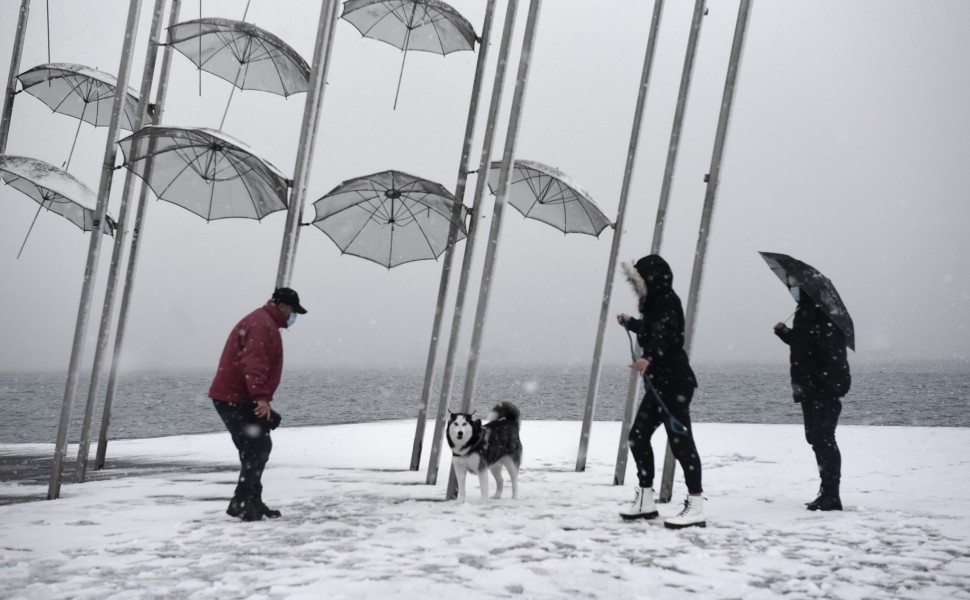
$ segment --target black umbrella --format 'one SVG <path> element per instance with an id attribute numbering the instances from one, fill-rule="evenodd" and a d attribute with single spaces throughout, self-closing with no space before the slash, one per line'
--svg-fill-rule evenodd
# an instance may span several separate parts
<path id="1" fill-rule="evenodd" d="M 785 254 L 765 252 L 759 252 L 771 269 L 788 288 L 799 287 L 801 292 L 807 295 L 819 305 L 825 309 L 832 322 L 846 335 L 846 345 L 854 351 L 854 329 L 853 322 L 838 292 L 830 280 L 813 267 L 799 260 Z"/>

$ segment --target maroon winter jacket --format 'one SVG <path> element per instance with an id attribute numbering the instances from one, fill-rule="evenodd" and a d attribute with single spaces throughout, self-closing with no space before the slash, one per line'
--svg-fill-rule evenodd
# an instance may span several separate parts
<path id="1" fill-rule="evenodd" d="M 246 316 L 236 325 L 230 334 L 220 359 L 218 370 L 210 387 L 209 397 L 216 400 L 232 402 L 257 401 L 263 400 L 270 402 L 280 382 L 283 363 L 283 347 L 279 328 L 286 328 L 286 319 L 275 303 L 270 302 Z"/>

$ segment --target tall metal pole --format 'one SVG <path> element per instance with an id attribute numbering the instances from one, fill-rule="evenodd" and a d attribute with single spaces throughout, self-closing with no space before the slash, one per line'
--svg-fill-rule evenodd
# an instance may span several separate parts
<path id="1" fill-rule="evenodd" d="M 727 132 L 750 10 L 750 0 L 740 0 L 738 16 L 728 67 L 716 132 L 710 170 L 706 177 L 707 185 L 692 273 L 685 318 L 685 351 L 690 354 L 700 294 L 700 290 L 707 245 L 712 219 L 720 171 L 720 165 L 726 140 Z M 671 498 L 674 473 L 674 460 L 671 448 L 668 442 L 661 482 L 660 501 L 667 501 Z"/>
<path id="2" fill-rule="evenodd" d="M 591 426 L 593 419 L 601 369 L 601 358 L 618 254 L 625 222 L 626 208 L 634 169 L 650 77 L 663 7 L 663 0 L 655 0 L 646 49 L 626 161 L 608 265 L 590 374 L 576 465 L 575 471 L 585 471 Z"/>
<path id="3" fill-rule="evenodd" d="M 517 13 L 518 0 L 508 0 L 506 14 L 495 73 L 476 183 L 471 214 L 464 250 L 449 340 L 441 386 L 426 482 L 430 486 L 436 483 L 446 416 L 450 400 L 454 377 L 458 340 L 460 333 L 469 276 L 478 232 L 479 206 L 486 190 L 499 110 L 501 105 L 511 44 Z"/>
<path id="4" fill-rule="evenodd" d="M 662 184 L 651 248 L 651 254 L 659 254 L 661 246 L 666 213 L 684 118 L 686 109 L 692 74 L 705 7 L 705 0 L 696 0 L 688 38 L 685 58 L 668 149 L 667 159 Z M 633 408 L 639 395 L 640 375 L 631 369 L 628 385 L 625 414 L 631 415 L 629 419 L 625 418 L 621 428 L 621 436 L 619 442 L 620 449 L 614 475 L 614 485 L 624 484 L 627 455 L 627 434 L 632 423 Z M 665 503 L 670 498 L 665 499 L 661 496 L 660 500 Z M 637 355 L 641 351 L 637 347 Z"/>
<path id="5" fill-rule="evenodd" d="M 123 258 L 128 224 L 129 206 L 135 190 L 136 179 L 132 171 L 127 171 L 116 229 L 114 233 L 114 243 L 93 366 L 89 384 L 89 390 L 83 419 L 75 471 L 75 482 L 84 482 L 91 439 L 91 427 L 95 406 L 98 400 L 103 362 L 112 330 L 114 305 L 119 275 Z M 166 0 L 155 0 L 154 10 L 136 114 L 134 115 L 133 130 L 138 131 L 144 123 L 150 99 Z M 138 140 L 135 150 L 138 154 L 142 142 Z"/>
<path id="6" fill-rule="evenodd" d="M 30 0 L 22 0 L 14 41 L 9 72 L 0 123 L 0 154 L 5 154 L 11 121 L 13 105 L 15 99 L 17 83 L 16 77 L 19 73 L 22 56 L 28 18 Z"/>
<path id="7" fill-rule="evenodd" d="M 310 81 L 305 104 L 304 115 L 293 178 L 276 282 L 276 287 L 289 286 L 292 279 L 296 251 L 307 190 L 308 180 L 315 147 L 319 123 L 319 117 L 324 97 L 334 36 L 340 4 L 339 0 L 326 0 L 321 6 Z"/>
<path id="8" fill-rule="evenodd" d="M 82 358 L 91 303 L 100 255 L 102 237 L 101 224 L 105 220 L 114 169 L 121 111 L 126 97 L 142 0 L 130 0 L 128 18 L 117 78 L 117 84 L 107 138 L 98 197 L 86 264 L 75 332 L 59 425 L 47 498 L 54 499 L 59 497 L 63 463 L 66 456 L 71 410 L 77 388 L 78 369 Z"/>
<path id="9" fill-rule="evenodd" d="M 133 291 L 138 259 L 140 253 L 141 235 L 144 229 L 150 189 L 147 185 L 142 185 L 134 222 L 125 281 L 119 315 L 105 401 L 100 426 L 100 432 L 95 461 L 95 470 L 103 469 L 105 462 L 111 413 L 118 386 L 120 359 L 124 343 L 130 304 Z M 152 126 L 160 124 L 163 119 L 173 52 L 173 47 L 166 44 L 163 52 L 151 121 Z M 154 168 L 154 158 L 155 140 L 150 140 L 148 154 L 143 173 L 145 182 L 151 180 Z M 168 27 L 178 24 L 182 0 L 172 0 L 169 14 Z"/>
<path id="10" fill-rule="evenodd" d="M 519 126 L 524 103 L 541 5 L 541 0 L 531 0 L 524 35 L 510 117 L 505 140 L 505 144 L 497 191 L 495 198 L 489 238 L 479 292 L 479 297 L 473 329 L 471 345 L 464 383 L 461 412 L 469 412 L 474 395 L 477 381 L 480 352 L 487 312 L 488 304 L 498 252 L 503 210 L 507 200 L 518 136 Z M 449 500 L 457 496 L 457 481 L 452 470 L 446 495 Z"/>
<path id="11" fill-rule="evenodd" d="M 688 38 L 686 54 L 668 149 L 668 154 L 662 184 L 650 254 L 659 254 L 661 246 L 666 215 L 683 124 L 688 98 L 692 74 L 703 16 L 705 11 L 705 0 L 695 0 L 695 6 Z"/>
<path id="12" fill-rule="evenodd" d="M 415 471 L 419 469 L 428 408 L 433 379 L 438 344 L 451 272 L 457 235 L 459 228 L 453 225 L 449 233 L 449 239 L 443 261 L 432 331 L 411 457 L 410 470 Z M 471 149 L 478 112 L 484 74 L 490 42 L 495 0 L 488 0 L 479 45 L 479 49 L 475 72 L 457 181 L 455 189 L 455 196 L 457 200 L 452 218 L 453 223 L 457 223 L 460 218 L 468 174 Z"/>

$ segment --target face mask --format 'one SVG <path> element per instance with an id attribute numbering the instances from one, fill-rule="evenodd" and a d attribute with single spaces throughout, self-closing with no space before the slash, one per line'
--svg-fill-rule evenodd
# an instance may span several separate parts
<path id="1" fill-rule="evenodd" d="M 800 288 L 798 287 L 792 287 L 794 288 L 790 288 L 790 293 L 793 298 L 796 302 L 799 302 L 800 296 Z"/>
<path id="2" fill-rule="evenodd" d="M 287 320 L 287 328 L 288 328 L 292 327 L 295 323 L 297 319 L 297 313 L 293 312 L 289 316 Z"/>

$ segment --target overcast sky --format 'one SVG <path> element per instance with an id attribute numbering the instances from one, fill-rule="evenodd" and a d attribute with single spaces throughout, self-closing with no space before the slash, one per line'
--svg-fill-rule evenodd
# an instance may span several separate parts
<path id="1" fill-rule="evenodd" d="M 696 361 L 788 360 L 770 327 L 793 311 L 793 301 L 756 251 L 786 252 L 813 265 L 833 279 L 855 321 L 857 346 L 852 361 L 874 358 L 964 358 L 970 355 L 970 249 L 967 171 L 970 160 L 970 36 L 970 4 L 961 0 L 753 1 L 753 6 L 712 228 L 694 345 Z M 615 219 L 652 6 L 647 0 L 546 0 L 542 11 L 516 157 L 554 165 L 582 184 L 611 219 Z M 348 178 L 388 169 L 404 170 L 454 188 L 475 63 L 473 53 L 408 55 L 397 111 L 392 108 L 402 53 L 339 21 L 308 196 L 311 203 Z M 214 370 L 226 335 L 239 318 L 268 300 L 274 283 L 286 214 L 272 214 L 261 222 L 229 220 L 208 223 L 179 207 L 150 200 L 123 362 L 125 368 L 189 367 Z M 320 230 L 303 227 L 293 282 L 310 312 L 284 334 L 288 366 L 425 364 L 441 263 L 417 262 L 390 270 L 340 252 Z M 569 236 L 505 210 L 482 359 L 564 363 L 589 368 L 612 237 Z M 38 206 L 11 187 L 0 186 L 0 287 L 0 370 L 67 370 L 90 235 L 50 212 L 41 214 L 20 259 L 15 258 Z M 685 303 L 738 1 L 712 0 L 703 24 L 662 251 L 675 271 L 675 288 Z M 649 252 L 693 2 L 665 4 L 620 257 L 632 260 Z M 50 0 L 50 59 L 117 72 L 128 2 L 121 0 Z M 282 97 L 252 91 L 235 93 L 224 128 L 292 177 L 305 95 Z M 22 93 L 16 99 L 7 153 L 31 156 L 59 165 L 67 158 L 77 122 Z M 217 127 L 230 92 L 230 84 L 204 73 L 200 98 L 197 71 L 183 55 L 175 54 L 165 125 Z M 252 0 L 247 20 L 282 37 L 310 61 L 320 2 L 308 0 Z M 107 129 L 82 126 L 70 171 L 96 190 L 99 184 Z M 47 61 L 45 2 L 33 2 L 20 72 Z M 85 362 L 92 360 L 112 244 L 104 240 Z M 20 1 L 0 1 L 0 65 L 8 66 Z M 479 239 L 460 349 L 466 354 L 485 245 Z M 611 319 L 603 355 L 608 364 L 627 360 L 627 338 Z M 153 2 L 145 0 L 131 86 L 139 86 Z M 203 15 L 241 19 L 245 1 L 204 0 Z M 485 0 L 453 0 L 452 4 L 481 31 Z M 635 297 L 618 277 L 610 313 L 635 311 Z M 109 211 L 118 214 L 124 171 L 116 171 Z M 528 0 L 521 0 L 513 60 L 517 59 Z M 199 0 L 184 1 L 182 20 L 199 18 Z M 490 85 L 500 36 L 496 27 L 486 80 Z M 500 149 L 513 89 L 509 83 L 500 128 Z M 484 123 L 483 109 L 472 161 L 477 166 Z M 485 196 L 481 219 L 491 220 L 492 196 Z M 473 204 L 474 175 L 464 202 Z M 445 323 L 451 324 L 454 284 Z"/>

